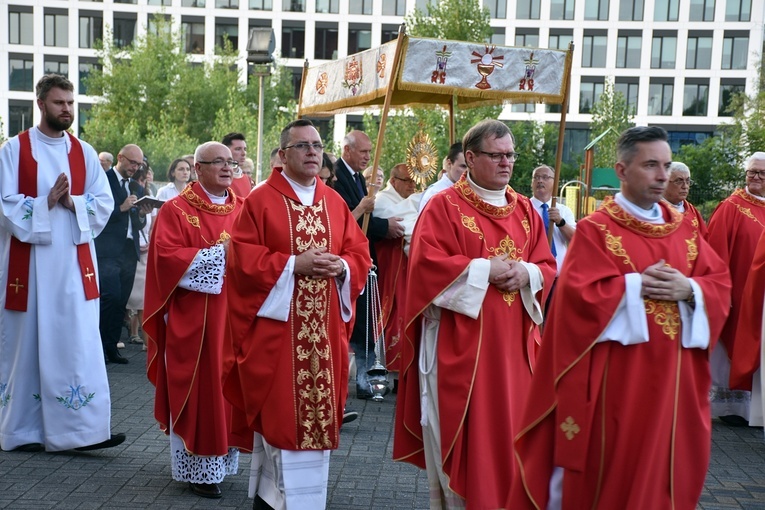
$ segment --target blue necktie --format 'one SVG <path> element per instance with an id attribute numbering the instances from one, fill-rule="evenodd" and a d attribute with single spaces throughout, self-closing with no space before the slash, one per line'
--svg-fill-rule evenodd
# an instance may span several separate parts
<path id="1" fill-rule="evenodd" d="M 364 186 L 362 182 L 362 178 L 360 172 L 356 172 L 354 175 L 354 179 L 357 185 L 357 187 L 362 197 L 365 196 L 364 190 Z"/>
<path id="2" fill-rule="evenodd" d="M 542 211 L 542 218 L 544 223 L 546 235 L 548 233 L 550 221 L 548 211 L 548 206 L 545 202 L 541 205 Z M 551 246 L 551 250 L 554 257 L 558 257 L 557 256 L 554 240 Z"/>

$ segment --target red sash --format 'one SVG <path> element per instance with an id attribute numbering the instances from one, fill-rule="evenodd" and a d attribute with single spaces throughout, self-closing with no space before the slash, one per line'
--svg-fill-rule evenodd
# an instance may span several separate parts
<path id="1" fill-rule="evenodd" d="M 5 308 L 9 310 L 22 311 L 27 311 L 31 244 L 22 242 L 15 237 L 11 237 L 8 276 L 8 285 Z M 31 197 L 37 197 L 37 162 L 32 156 L 30 137 L 27 130 L 19 135 L 20 148 L 19 163 L 19 194 Z M 71 195 L 80 195 L 84 194 L 85 176 L 85 161 L 82 147 L 77 138 L 68 133 L 71 143 L 71 149 L 68 155 L 68 159 L 71 175 Z M 95 278 L 95 266 L 92 261 L 89 243 L 77 245 L 78 262 L 80 267 L 86 300 L 94 299 L 99 297 L 98 284 Z"/>

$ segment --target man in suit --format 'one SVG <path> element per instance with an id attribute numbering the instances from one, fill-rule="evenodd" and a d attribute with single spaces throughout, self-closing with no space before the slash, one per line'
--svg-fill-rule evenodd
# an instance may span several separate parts
<path id="1" fill-rule="evenodd" d="M 335 165 L 336 173 L 335 190 L 342 196 L 362 226 L 364 214 L 357 214 L 356 209 L 362 204 L 362 200 L 367 194 L 367 188 L 362 173 L 371 160 L 371 141 L 364 132 L 353 130 L 346 135 L 342 144 L 342 155 Z M 356 360 L 356 397 L 360 399 L 368 399 L 373 396 L 368 380 L 367 371 L 374 362 L 374 340 L 373 329 L 369 324 L 372 318 L 367 309 L 367 300 L 370 294 L 366 291 L 356 300 L 356 319 L 350 340 L 350 344 L 354 351 Z M 369 241 L 370 254 L 376 266 L 377 263 L 376 255 L 373 244 L 383 239 L 393 239 L 401 237 L 405 231 L 401 223 L 401 218 L 395 217 L 387 219 L 378 218 L 370 214 L 368 228 L 365 233 Z M 370 331 L 369 345 L 367 345 L 367 331 Z"/>
<path id="2" fill-rule="evenodd" d="M 122 148 L 117 156 L 117 164 L 106 172 L 114 202 L 114 208 L 106 226 L 95 240 L 99 273 L 99 283 L 101 292 L 100 307 L 100 334 L 106 358 L 111 363 L 127 364 L 128 360 L 120 355 L 117 347 L 123 326 L 127 302 L 131 292 L 139 253 L 139 232 L 146 224 L 145 215 L 152 210 L 150 206 L 135 207 L 135 203 L 144 193 L 142 187 L 130 179 L 137 169 L 143 166 L 143 152 L 137 145 L 129 144 Z"/>

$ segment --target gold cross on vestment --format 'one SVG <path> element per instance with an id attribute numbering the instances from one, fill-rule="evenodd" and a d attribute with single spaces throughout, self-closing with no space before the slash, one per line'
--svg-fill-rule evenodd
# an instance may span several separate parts
<path id="1" fill-rule="evenodd" d="M 10 287 L 15 287 L 15 294 L 18 294 L 19 292 L 19 288 L 24 288 L 24 285 L 19 283 L 19 278 L 16 278 L 14 283 L 9 284 Z"/>
<path id="2" fill-rule="evenodd" d="M 95 274 L 91 272 L 90 268 L 86 268 L 86 272 L 84 276 L 88 279 L 89 282 L 91 282 L 92 278 L 94 275 Z"/>
<path id="3" fill-rule="evenodd" d="M 560 424 L 560 428 L 564 433 L 567 439 L 570 440 L 574 439 L 575 435 L 580 432 L 580 428 L 575 422 L 573 418 L 570 416 L 565 419 L 565 421 Z"/>

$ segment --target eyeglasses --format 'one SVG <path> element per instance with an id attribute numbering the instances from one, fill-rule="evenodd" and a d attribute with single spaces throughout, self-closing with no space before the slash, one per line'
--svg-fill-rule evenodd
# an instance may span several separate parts
<path id="1" fill-rule="evenodd" d="M 204 164 L 209 164 L 213 166 L 220 167 L 227 166 L 235 170 L 239 167 L 238 161 L 232 160 L 225 160 L 221 158 L 218 158 L 212 161 L 196 161 L 197 163 Z"/>
<path id="2" fill-rule="evenodd" d="M 759 170 L 761 171 L 753 170 L 747 170 L 746 173 L 747 177 L 754 178 L 754 177 L 758 177 L 762 179 L 765 179 L 765 170 Z"/>
<path id="3" fill-rule="evenodd" d="M 123 159 L 128 161 L 132 166 L 144 167 L 144 163 L 133 160 L 121 154 L 117 156 L 123 158 Z"/>
<path id="4" fill-rule="evenodd" d="M 669 181 L 669 182 L 677 186 L 687 185 L 688 187 L 693 186 L 694 182 L 691 178 L 685 179 L 679 178 Z"/>
<path id="5" fill-rule="evenodd" d="M 414 181 L 413 179 L 409 178 L 401 178 L 396 176 L 392 176 L 392 178 L 403 182 L 409 183 L 413 183 Z"/>
<path id="6" fill-rule="evenodd" d="M 492 162 L 496 163 L 500 163 L 503 156 L 510 162 L 514 162 L 519 158 L 519 153 L 515 152 L 503 153 L 494 153 L 480 150 L 476 152 L 486 155 L 490 158 Z"/>
<path id="7" fill-rule="evenodd" d="M 323 151 L 324 145 L 318 142 L 312 143 L 299 142 L 295 144 L 286 146 L 282 149 L 284 150 L 292 148 L 302 152 L 307 152 L 309 147 L 318 152 Z"/>
<path id="8" fill-rule="evenodd" d="M 533 181 L 546 181 L 551 180 L 555 177 L 547 175 L 546 175 L 535 175 L 537 176 L 533 176 Z"/>

